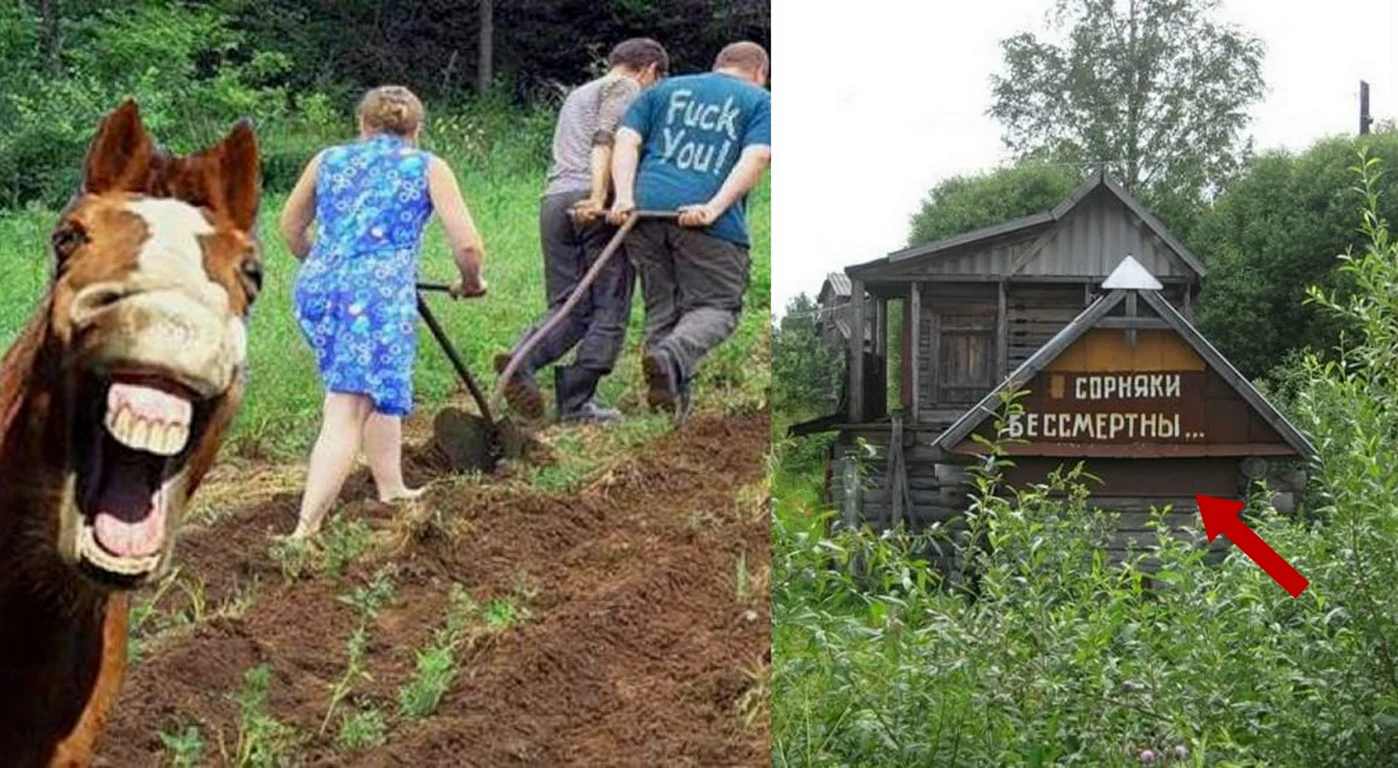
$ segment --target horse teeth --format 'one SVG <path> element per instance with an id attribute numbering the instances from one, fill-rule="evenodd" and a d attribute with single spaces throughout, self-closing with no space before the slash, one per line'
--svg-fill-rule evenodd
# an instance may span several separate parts
<path id="1" fill-rule="evenodd" d="M 149 450 L 152 444 L 152 424 L 145 420 L 137 417 L 128 435 L 128 445 L 133 448 L 140 450 Z"/>
<path id="2" fill-rule="evenodd" d="M 188 401 L 157 393 L 142 391 L 119 391 L 114 387 L 108 391 L 108 408 L 103 421 L 107 430 L 116 440 L 130 448 L 164 456 L 172 456 L 180 452 L 188 442 L 193 408 Z M 143 414 L 146 410 L 164 410 L 165 414 L 159 418 Z M 162 409 L 160 403 L 152 404 L 152 399 L 165 398 Z"/>
<path id="3" fill-rule="evenodd" d="M 169 454 L 173 455 L 184 449 L 188 442 L 190 433 L 188 424 L 174 424 L 169 426 L 168 433 L 170 439 L 169 446 Z"/>
<path id="4" fill-rule="evenodd" d="M 135 416 L 127 408 L 121 408 L 117 412 L 109 429 L 112 435 L 120 441 L 126 444 L 130 445 L 130 435 L 131 429 Z"/>
<path id="5" fill-rule="evenodd" d="M 187 429 L 181 424 L 169 424 L 157 429 L 155 433 L 158 437 L 151 451 L 161 455 L 172 456 L 182 450 L 187 440 L 188 434 Z"/>

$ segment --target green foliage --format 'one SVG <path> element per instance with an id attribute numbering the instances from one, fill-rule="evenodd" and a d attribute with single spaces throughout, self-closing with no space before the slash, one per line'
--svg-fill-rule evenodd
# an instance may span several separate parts
<path id="1" fill-rule="evenodd" d="M 346 643 L 346 669 L 342 677 L 330 685 L 331 692 L 325 716 L 322 720 L 318 733 L 323 735 L 332 721 L 338 707 L 353 691 L 356 686 L 362 683 L 372 682 L 372 678 L 364 664 L 365 651 L 369 641 L 367 622 L 361 621 Z"/>
<path id="2" fill-rule="evenodd" d="M 242 768 L 280 768 L 288 763 L 300 739 L 295 729 L 272 716 L 268 710 L 271 668 L 265 663 L 246 671 L 244 678 L 244 686 L 235 698 L 240 716 L 237 742 L 233 755 L 224 754 L 225 759 Z"/>
<path id="3" fill-rule="evenodd" d="M 378 570 L 367 583 L 357 587 L 349 593 L 338 597 L 338 601 L 355 608 L 366 619 L 375 619 L 382 608 L 394 601 L 395 587 L 388 566 Z"/>
<path id="4" fill-rule="evenodd" d="M 440 112 L 446 120 L 429 119 L 426 134 L 461 147 L 473 166 L 486 157 L 495 168 L 534 168 L 546 158 L 552 111 L 565 89 L 558 84 L 583 82 L 616 41 L 643 33 L 669 44 L 677 72 L 707 69 L 720 45 L 742 37 L 768 43 L 769 21 L 765 2 L 718 3 L 708 0 L 664 4 L 630 3 L 613 10 L 557 0 L 525 6 L 498 3 L 495 46 L 501 78 L 517 87 L 466 97 L 464 87 L 475 80 L 476 15 L 452 3 L 367 0 L 311 6 L 289 0 L 223 0 L 213 4 L 147 0 L 116 4 L 69 0 L 54 3 L 0 3 L 0 156 L 0 209 L 62 205 L 77 188 L 79 166 L 98 119 L 125 97 L 137 98 L 149 129 L 177 152 L 203 146 L 221 137 L 235 118 L 252 117 L 259 133 L 267 188 L 285 192 L 315 151 L 352 134 L 351 113 L 362 91 L 387 82 L 407 84 L 429 101 L 429 118 Z M 457 131 L 458 123 L 476 133 Z"/>
<path id="5" fill-rule="evenodd" d="M 1261 64 L 1265 48 L 1259 39 L 1217 19 L 1218 0 L 1136 0 L 1127 4 L 1106 0 L 1057 0 L 1047 36 L 1026 31 L 1002 41 L 1005 71 L 992 77 L 994 101 L 989 113 L 1003 124 L 1005 144 L 1018 155 L 1068 163 L 1086 172 L 1103 165 L 1155 208 L 1155 212 L 1180 231 L 1185 214 L 1238 171 L 1248 149 L 1239 136 L 1249 121 L 1248 108 L 1263 95 Z"/>
<path id="6" fill-rule="evenodd" d="M 1052 209 L 1079 185 L 1081 178 L 1076 171 L 1068 167 L 1027 161 L 985 173 L 954 176 L 940 182 L 929 192 L 918 213 L 913 216 L 908 244 L 917 245 Z"/>
<path id="7" fill-rule="evenodd" d="M 512 601 L 506 598 L 497 598 L 486 605 L 482 613 L 482 618 L 487 628 L 494 630 L 507 629 L 517 624 L 528 614 Z"/>
<path id="8" fill-rule="evenodd" d="M 1247 376 L 1261 376 L 1282 363 L 1290 351 L 1308 348 L 1327 354 L 1337 345 L 1346 318 L 1302 303 L 1309 284 L 1347 296 L 1350 291 L 1351 275 L 1337 268 L 1337 255 L 1361 246 L 1368 237 L 1355 226 L 1353 212 L 1359 201 L 1345 167 L 1361 148 L 1390 167 L 1398 167 L 1398 130 L 1388 129 L 1362 137 L 1335 137 L 1318 142 L 1304 152 L 1269 151 L 1254 159 L 1246 173 L 1234 181 L 1200 220 L 1189 241 L 1190 249 L 1202 258 L 1209 271 L 1196 311 L 1201 330 Z M 1391 174 L 1376 181 L 1382 193 L 1376 204 L 1381 215 L 1391 220 L 1398 219 L 1398 178 Z"/>
<path id="9" fill-rule="evenodd" d="M 287 92 L 272 83 L 290 67 L 290 61 L 274 53 L 257 52 L 245 34 L 233 27 L 228 17 L 217 10 L 168 0 L 147 0 L 115 7 L 71 9 L 79 15 L 63 18 L 52 58 L 31 54 L 8 60 L 0 79 L 0 209 L 36 202 L 51 206 L 61 204 L 78 189 L 80 161 L 99 118 L 125 97 L 137 97 L 147 126 L 178 151 L 205 145 L 220 137 L 235 118 L 246 115 L 262 120 L 284 117 L 288 107 Z M 33 40 L 38 46 L 42 20 L 22 14 L 5 21 L 19 27 L 1 38 Z"/>
<path id="10" fill-rule="evenodd" d="M 322 537 L 322 567 L 325 573 L 333 577 L 339 577 L 346 567 L 356 561 L 368 551 L 373 543 L 373 531 L 364 519 L 339 516 L 332 520 Z"/>
<path id="11" fill-rule="evenodd" d="M 344 718 L 336 740 L 336 747 L 345 751 L 359 751 L 382 745 L 387 739 L 388 725 L 382 713 L 375 708 L 354 712 Z"/>
<path id="12" fill-rule="evenodd" d="M 159 738 L 170 758 L 170 765 L 174 768 L 195 768 L 202 764 L 205 745 L 200 729 L 197 725 L 189 725 L 184 730 L 174 734 L 163 732 L 158 733 Z"/>
<path id="13" fill-rule="evenodd" d="M 1231 544 L 1221 562 L 1207 562 L 1201 530 L 1177 538 L 1155 517 L 1156 545 L 1118 567 L 1104 562 L 1101 546 L 1117 517 L 1086 506 L 1092 479 L 1069 467 L 1041 485 L 1005 492 L 996 482 L 1006 459 L 997 453 L 976 472 L 966 536 L 849 530 L 826 534 L 827 517 L 805 484 L 790 488 L 791 474 L 778 472 L 773 515 L 773 765 L 1105 765 L 1168 764 L 1250 766 L 1391 764 L 1398 736 L 1398 654 L 1391 635 L 1398 600 L 1391 588 L 1398 575 L 1398 340 L 1398 249 L 1382 214 L 1377 164 L 1370 158 L 1360 166 L 1366 243 L 1341 261 L 1348 292 L 1311 291 L 1311 301 L 1353 330 L 1342 356 L 1327 361 L 1308 354 L 1297 363 L 1294 416 L 1318 447 L 1311 516 L 1283 518 L 1260 495 L 1249 504 L 1248 524 L 1312 582 L 1295 600 Z M 921 557 L 932 545 L 959 546 L 969 570 L 948 581 Z"/>
<path id="14" fill-rule="evenodd" d="M 477 611 L 477 606 L 463 587 L 455 583 L 451 591 L 449 612 L 444 624 L 435 631 L 431 645 L 418 653 L 415 677 L 399 690 L 399 715 L 406 720 L 417 720 L 427 717 L 435 711 L 457 671 L 457 652 L 467 640 L 467 623 Z"/>
<path id="15" fill-rule="evenodd" d="M 329 702 L 318 733 L 323 734 L 329 726 L 339 705 L 352 694 L 356 685 L 373 681 L 365 665 L 365 655 L 369 640 L 369 626 L 377 617 L 381 609 L 393 600 L 395 588 L 387 568 L 381 568 L 367 583 L 338 598 L 341 602 L 356 608 L 360 615 L 358 625 L 346 643 L 346 669 L 341 678 L 332 684 Z M 365 720 L 369 713 L 359 712 L 346 717 L 342 725 L 339 739 L 355 744 L 363 744 L 377 733 L 381 739 L 385 732 L 382 727 L 375 732 L 373 719 Z M 381 717 L 377 725 L 384 726 Z"/>
<path id="16" fill-rule="evenodd" d="M 785 313 L 772 329 L 771 353 L 772 385 L 772 405 L 780 420 L 788 423 L 828 413 L 836 406 L 843 369 L 843 354 L 821 341 L 822 318 L 819 306 L 803 292 L 789 301 Z"/>
<path id="17" fill-rule="evenodd" d="M 261 50 L 275 51 L 295 63 L 286 80 L 296 90 L 327 90 L 353 83 L 356 88 L 391 82 L 405 84 L 429 98 L 457 97 L 474 87 L 477 72 L 478 4 L 441 0 L 348 0 L 310 5 L 296 0 L 224 0 L 240 29 L 248 29 Z M 707 70 L 721 45 L 743 38 L 770 44 L 770 14 L 767 0 L 616 0 L 586 4 L 573 0 L 532 0 L 528 2 L 495 2 L 495 72 L 499 89 L 523 98 L 556 95 L 558 83 L 579 83 L 618 41 L 632 36 L 651 36 L 668 47 L 674 72 Z"/>

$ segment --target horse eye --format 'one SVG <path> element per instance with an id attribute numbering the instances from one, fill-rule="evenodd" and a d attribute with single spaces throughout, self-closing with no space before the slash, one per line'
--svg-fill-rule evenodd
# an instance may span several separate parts
<path id="1" fill-rule="evenodd" d="M 259 258 L 251 257 L 244 260 L 240 266 L 240 278 L 250 302 L 259 294 L 263 284 L 263 267 Z"/>
<path id="2" fill-rule="evenodd" d="M 67 260 L 76 250 L 89 241 L 88 235 L 80 225 L 72 222 L 65 222 L 56 229 L 51 237 L 51 246 L 55 255 L 60 262 Z"/>

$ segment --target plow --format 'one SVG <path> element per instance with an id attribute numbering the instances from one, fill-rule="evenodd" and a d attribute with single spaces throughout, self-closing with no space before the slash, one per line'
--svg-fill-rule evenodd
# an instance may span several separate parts
<path id="1" fill-rule="evenodd" d="M 417 309 L 428 329 L 476 405 L 476 414 L 459 407 L 446 407 L 436 413 L 433 420 L 433 441 L 453 471 L 490 473 L 504 461 L 521 457 L 526 443 L 525 428 L 509 415 L 504 404 L 504 386 L 516 375 L 538 343 L 557 328 L 575 309 L 607 264 L 617 256 L 626 237 L 638 222 L 645 219 L 675 220 L 679 213 L 671 211 L 637 211 L 620 226 L 565 301 L 512 352 L 508 363 L 503 369 L 492 392 L 488 396 L 468 367 L 459 351 L 435 315 L 424 295 L 428 293 L 449 293 L 452 287 L 444 283 L 417 282 Z"/>

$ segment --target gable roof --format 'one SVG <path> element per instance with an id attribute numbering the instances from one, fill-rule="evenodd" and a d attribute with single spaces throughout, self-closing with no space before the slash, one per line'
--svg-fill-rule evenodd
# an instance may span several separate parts
<path id="1" fill-rule="evenodd" d="M 1203 264 L 1130 194 L 1101 169 L 1092 174 L 1067 197 L 1052 209 L 993 225 L 895 251 L 882 258 L 850 266 L 845 271 L 852 275 L 877 267 L 940 254 L 956 249 L 1014 235 L 1028 235 L 1038 230 L 1050 228 L 1064 218 L 1100 187 L 1110 193 L 1144 224 L 1145 228 L 1162 241 L 1169 252 L 1200 278 L 1206 274 Z"/>
<path id="2" fill-rule="evenodd" d="M 996 416 L 1003 393 L 1018 389 L 1030 381 L 1071 345 L 1107 316 L 1110 311 L 1133 293 L 1153 309 L 1169 328 L 1173 330 L 1263 418 L 1291 448 L 1303 457 L 1312 458 L 1317 454 L 1309 439 L 1296 428 L 1182 315 L 1159 294 L 1159 286 L 1137 285 L 1142 274 L 1155 279 L 1134 259 L 1127 255 L 1106 282 L 1123 285 L 1100 297 L 1026 360 L 999 385 L 932 441 L 933 446 L 951 452 L 988 418 Z"/>
<path id="3" fill-rule="evenodd" d="M 824 301 L 827 296 L 841 297 L 846 298 L 850 297 L 852 292 L 852 285 L 848 276 L 841 272 L 829 272 L 817 297 L 819 301 Z"/>

